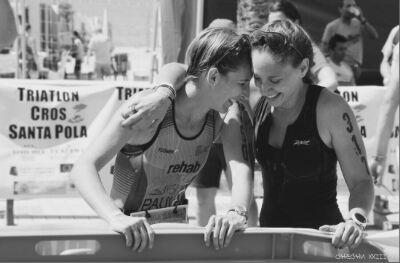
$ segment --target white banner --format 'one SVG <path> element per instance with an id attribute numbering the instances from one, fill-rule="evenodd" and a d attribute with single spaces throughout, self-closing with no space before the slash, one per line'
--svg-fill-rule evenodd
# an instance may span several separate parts
<path id="1" fill-rule="evenodd" d="M 375 151 L 377 144 L 377 137 L 376 137 L 378 117 L 386 88 L 381 86 L 352 86 L 350 87 L 339 87 L 339 90 L 342 96 L 349 104 L 353 110 L 363 138 L 368 158 L 369 163 L 371 163 L 372 157 L 376 152 Z M 399 110 L 397 110 L 395 121 L 390 140 L 387 158 L 388 161 L 382 181 L 382 185 L 383 191 L 379 191 L 379 194 L 399 194 L 399 114 Z"/>
<path id="2" fill-rule="evenodd" d="M 59 81 L 7 80 L 0 80 L 0 181 L 0 198 L 14 198 L 30 195 L 53 195 L 77 194 L 68 176 L 75 160 L 100 130 L 122 102 L 138 91 L 149 87 L 150 83 L 128 82 Z"/>
<path id="3" fill-rule="evenodd" d="M 103 127 L 119 105 L 137 91 L 150 87 L 150 83 L 135 82 L 59 81 L 17 80 L 0 80 L 0 198 L 14 198 L 30 196 L 38 196 L 77 195 L 68 175 L 74 162 L 89 143 Z M 340 87 L 341 94 L 353 109 L 363 137 L 369 159 L 374 152 L 376 128 L 379 110 L 385 88 L 374 86 L 360 86 L 358 87 Z M 399 128 L 397 115 L 389 150 L 389 161 L 383 181 L 386 188 L 393 193 L 398 194 L 398 146 Z M 112 176 L 105 176 L 101 178 L 107 189 L 111 186 Z M 110 165 L 107 165 L 103 174 L 110 174 Z"/>

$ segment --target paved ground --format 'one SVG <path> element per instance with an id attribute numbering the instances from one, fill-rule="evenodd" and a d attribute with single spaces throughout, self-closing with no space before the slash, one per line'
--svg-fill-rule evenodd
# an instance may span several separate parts
<path id="1" fill-rule="evenodd" d="M 93 223 L 100 221 L 95 213 L 81 197 L 71 197 L 69 198 L 43 198 L 19 200 L 14 200 L 14 206 L 15 224 L 21 226 L 30 225 L 34 225 L 38 223 L 65 222 L 71 222 L 71 220 L 79 220 L 73 222 L 84 222 L 88 221 Z M 230 197 L 225 178 L 226 177 L 222 176 L 221 183 L 221 189 L 218 191 L 216 205 L 218 213 L 223 213 L 229 209 Z M 338 201 L 339 207 L 344 217 L 347 217 L 348 205 L 348 192 L 343 180 L 339 180 L 338 187 Z M 190 187 L 187 191 L 187 197 L 189 200 L 189 218 L 192 218 L 191 223 L 195 224 L 194 220 L 196 207 L 195 198 L 195 189 Z M 255 195 L 259 210 L 262 203 L 262 196 L 261 177 L 258 173 L 255 178 Z M 389 202 L 389 209 L 392 211 L 399 211 L 399 197 L 398 196 L 388 196 Z M 6 203 L 3 199 L 0 203 L 0 227 L 6 225 L 6 219 L 5 215 Z M 398 225 L 399 219 L 399 215 L 395 214 L 389 217 L 390 221 Z M 370 217 L 370 223 L 374 219 Z"/>
<path id="2" fill-rule="evenodd" d="M 37 198 L 39 199 L 16 200 L 14 203 L 14 207 L 15 221 L 16 225 L 33 225 L 37 223 L 64 222 L 69 222 L 72 220 L 90 221 L 95 220 L 93 223 L 98 220 L 94 211 L 80 198 Z M 222 213 L 229 208 L 230 196 L 219 193 L 216 201 L 217 211 Z M 189 217 L 193 219 L 195 214 L 194 212 L 196 208 L 194 198 L 193 189 L 189 189 L 188 200 L 189 198 Z M 347 196 L 338 196 L 338 200 L 339 206 L 345 218 L 347 214 Z M 1 217 L 0 226 L 6 225 L 5 212 L 6 205 L 4 200 L 0 204 Z M 389 198 L 390 209 L 393 211 L 398 211 L 399 203 L 397 198 Z M 398 214 L 389 218 L 394 222 L 398 222 Z M 262 200 L 258 198 L 256 198 L 259 209 L 261 206 Z"/>

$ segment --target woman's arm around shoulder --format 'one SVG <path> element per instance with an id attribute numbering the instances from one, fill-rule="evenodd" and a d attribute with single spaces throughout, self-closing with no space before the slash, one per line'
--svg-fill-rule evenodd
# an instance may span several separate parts
<path id="1" fill-rule="evenodd" d="M 139 125 L 145 128 L 155 125 L 158 126 L 169 107 L 176 96 L 176 93 L 183 87 L 185 80 L 187 67 L 185 64 L 175 63 L 168 63 L 162 67 L 152 89 L 153 92 L 147 94 L 139 99 L 133 96 L 129 99 L 130 103 L 127 103 L 125 108 L 121 114 L 124 119 L 121 124 L 125 127 L 129 127 L 135 125 Z"/>

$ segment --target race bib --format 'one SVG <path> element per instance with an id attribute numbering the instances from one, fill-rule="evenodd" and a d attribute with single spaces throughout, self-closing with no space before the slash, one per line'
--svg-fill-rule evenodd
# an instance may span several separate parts
<path id="1" fill-rule="evenodd" d="M 187 205 L 180 205 L 176 206 L 157 209 L 143 211 L 131 213 L 130 216 L 137 217 L 146 217 L 147 221 L 151 224 L 162 223 L 188 223 L 187 209 Z"/>

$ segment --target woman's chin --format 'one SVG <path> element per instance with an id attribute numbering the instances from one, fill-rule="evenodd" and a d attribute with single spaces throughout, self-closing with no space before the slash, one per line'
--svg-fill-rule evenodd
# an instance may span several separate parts
<path id="1" fill-rule="evenodd" d="M 280 94 L 274 97 L 268 97 L 268 96 L 266 97 L 268 104 L 274 107 L 277 107 L 281 105 L 283 101 L 283 93 L 278 93 Z"/>
<path id="2" fill-rule="evenodd" d="M 218 111 L 221 113 L 225 113 L 228 112 L 229 109 L 232 104 L 233 104 L 231 100 L 229 100 L 225 102 Z"/>

